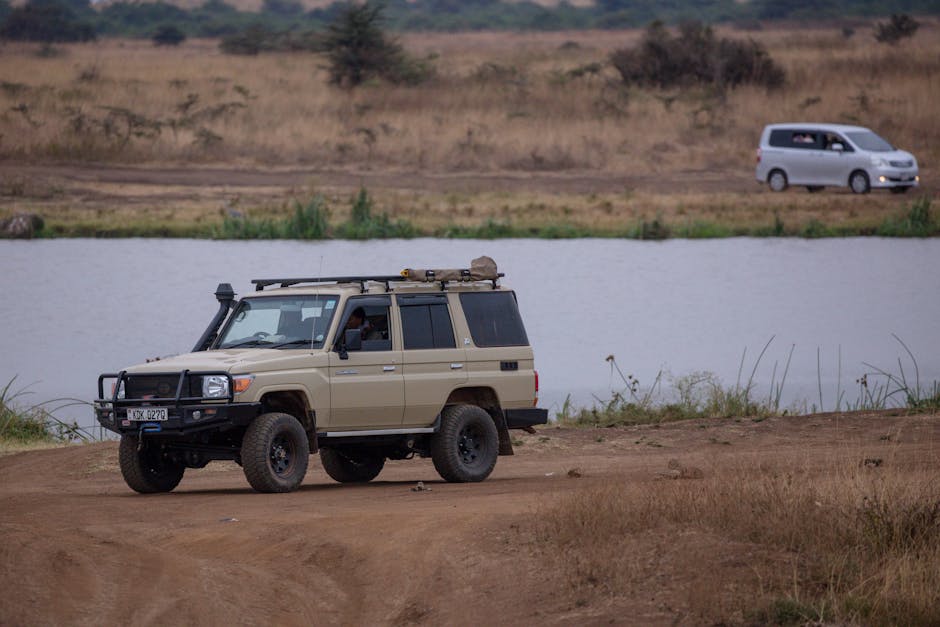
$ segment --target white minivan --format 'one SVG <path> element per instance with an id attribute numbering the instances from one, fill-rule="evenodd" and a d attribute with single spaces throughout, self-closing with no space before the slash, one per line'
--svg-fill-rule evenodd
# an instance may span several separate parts
<path id="1" fill-rule="evenodd" d="M 827 186 L 849 187 L 853 192 L 860 194 L 868 193 L 872 188 L 888 188 L 894 193 L 903 193 L 919 184 L 919 173 L 916 159 L 910 153 L 899 150 L 869 129 L 857 126 L 814 123 L 771 124 L 764 128 L 757 153 L 756 177 L 759 182 L 766 182 L 772 191 L 781 192 L 791 185 L 805 186 L 810 192 L 816 192 Z"/>

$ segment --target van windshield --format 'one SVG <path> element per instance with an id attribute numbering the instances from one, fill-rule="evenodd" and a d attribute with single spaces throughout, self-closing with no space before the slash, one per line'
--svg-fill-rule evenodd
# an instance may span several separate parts
<path id="1" fill-rule="evenodd" d="M 238 348 L 318 348 L 322 347 L 338 302 L 338 295 L 312 295 L 310 296 L 258 298 L 243 299 L 238 305 L 215 348 L 221 349 Z"/>
<path id="2" fill-rule="evenodd" d="M 887 152 L 895 150 L 893 146 L 878 135 L 870 131 L 854 131 L 845 133 L 851 141 L 863 150 L 875 152 Z"/>

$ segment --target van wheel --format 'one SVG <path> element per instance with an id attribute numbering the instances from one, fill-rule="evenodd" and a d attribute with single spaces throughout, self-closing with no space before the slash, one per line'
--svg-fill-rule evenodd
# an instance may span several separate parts
<path id="1" fill-rule="evenodd" d="M 817 193 L 823 190 L 825 186 L 806 186 L 807 191 L 810 193 Z"/>
<path id="2" fill-rule="evenodd" d="M 243 438 L 240 455 L 245 475 L 249 483 L 256 491 L 270 493 L 294 491 L 304 479 L 309 459 L 309 444 L 306 433 L 300 423 L 293 416 L 282 413 L 267 413 L 259 416 L 249 425 Z"/>
<path id="3" fill-rule="evenodd" d="M 440 431 L 433 436 L 431 442 L 431 455 L 436 470 L 443 479 L 450 482 L 478 482 L 487 478 L 495 466 L 498 454 L 498 434 L 494 421 L 487 412 L 478 407 L 470 405 L 458 405 L 448 407 L 443 411 Z"/>
<path id="4" fill-rule="evenodd" d="M 775 192 L 781 192 L 787 189 L 788 185 L 788 178 L 784 171 L 776 169 L 770 172 L 767 179 L 768 184 L 771 190 Z"/>
<path id="5" fill-rule="evenodd" d="M 854 193 L 859 194 L 867 194 L 870 190 L 870 181 L 867 173 L 857 170 L 852 173 L 849 178 L 849 186 Z"/>
<path id="6" fill-rule="evenodd" d="M 380 455 L 364 453 L 357 453 L 342 451 L 329 447 L 322 447 L 319 452 L 322 465 L 324 469 L 331 478 L 338 482 L 344 483 L 367 482 L 372 480 L 380 473 L 384 466 L 385 458 Z"/>
<path id="7" fill-rule="evenodd" d="M 123 435 L 119 447 L 119 463 L 123 478 L 130 488 L 140 493 L 151 493 L 170 492 L 180 483 L 185 471 L 185 466 L 167 456 L 161 446 L 151 443 L 138 450 L 139 440 L 137 436 Z"/>

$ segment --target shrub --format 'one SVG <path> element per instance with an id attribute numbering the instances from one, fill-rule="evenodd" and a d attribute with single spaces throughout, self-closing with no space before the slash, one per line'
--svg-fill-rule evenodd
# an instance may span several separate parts
<path id="1" fill-rule="evenodd" d="M 754 84 L 772 88 L 781 86 L 786 78 L 783 69 L 772 60 L 763 46 L 752 40 L 744 41 L 725 38 L 717 39 L 711 28 L 698 22 L 685 22 L 680 27 L 678 37 L 673 37 L 662 23 L 657 21 L 649 26 L 640 45 L 634 48 L 616 49 L 609 59 L 625 83 L 664 88 L 676 86 L 701 85 L 716 85 L 720 87 L 732 87 L 743 84 Z"/>
<path id="2" fill-rule="evenodd" d="M 878 42 L 895 45 L 902 39 L 911 37 L 915 34 L 921 24 L 910 16 L 906 14 L 892 14 L 888 22 L 880 22 L 876 24 L 875 31 L 875 37 Z"/>
<path id="3" fill-rule="evenodd" d="M 158 27 L 151 38 L 155 46 L 177 46 L 187 39 L 185 33 L 175 25 L 169 24 L 165 24 Z"/>

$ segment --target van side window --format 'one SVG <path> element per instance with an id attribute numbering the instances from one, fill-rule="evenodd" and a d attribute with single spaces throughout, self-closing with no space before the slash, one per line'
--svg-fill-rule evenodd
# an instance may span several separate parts
<path id="1" fill-rule="evenodd" d="M 800 148 L 814 149 L 819 148 L 819 136 L 817 133 L 804 131 L 793 131 L 791 134 L 791 143 L 793 147 Z"/>
<path id="2" fill-rule="evenodd" d="M 474 343 L 479 347 L 508 346 L 528 346 L 528 339 L 518 310 L 515 293 L 507 291 L 493 291 L 491 292 L 469 292 L 460 294 L 460 299 Z"/>
<path id="3" fill-rule="evenodd" d="M 835 144 L 841 144 L 843 152 L 854 152 L 850 144 L 837 134 L 833 133 L 825 133 L 824 140 L 824 150 L 833 150 L 832 146 Z"/>

